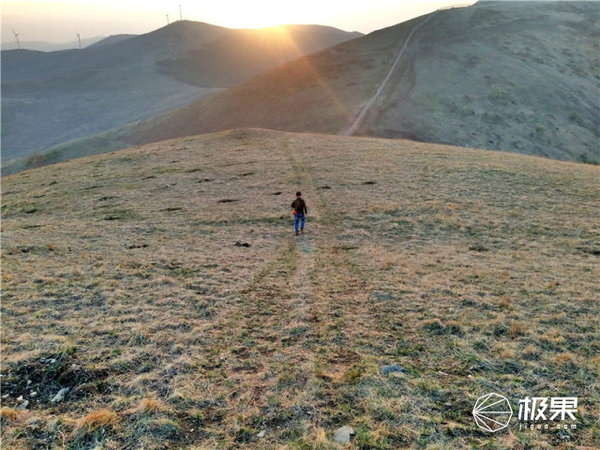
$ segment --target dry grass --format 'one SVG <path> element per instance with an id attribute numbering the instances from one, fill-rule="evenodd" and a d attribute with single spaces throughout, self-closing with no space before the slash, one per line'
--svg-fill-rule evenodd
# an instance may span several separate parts
<path id="1" fill-rule="evenodd" d="M 115 427 L 119 423 L 120 419 L 116 412 L 108 409 L 103 409 L 101 410 L 92 412 L 83 417 L 76 422 L 76 430 L 85 433 L 91 433 L 101 428 Z"/>
<path id="2" fill-rule="evenodd" d="M 161 401 L 154 397 L 146 397 L 141 401 L 138 409 L 141 414 L 150 414 L 160 412 L 165 410 L 165 406 Z"/>
<path id="3" fill-rule="evenodd" d="M 18 419 L 19 416 L 18 412 L 11 408 L 3 407 L 0 411 L 0 418 L 5 419 L 10 421 L 14 421 Z"/>
<path id="4" fill-rule="evenodd" d="M 599 319 L 597 271 L 600 240 L 598 168 L 522 156 L 407 142 L 239 130 L 157 144 L 29 171 L 3 179 L 3 215 L 2 390 L 4 407 L 16 409 L 19 395 L 31 401 L 21 420 L 3 419 L 2 436 L 6 448 L 56 447 L 205 448 L 333 448 L 332 431 L 345 424 L 356 429 L 355 448 L 545 447 L 566 444 L 555 432 L 512 431 L 491 436 L 477 430 L 470 412 L 477 397 L 492 390 L 512 396 L 577 395 L 582 405 L 578 429 L 569 431 L 568 445 L 599 446 L 600 396 L 598 392 Z M 303 191 L 310 208 L 306 235 L 294 238 L 288 207 L 297 188 Z M 407 370 L 382 376 L 381 365 L 399 364 Z M 61 403 L 49 402 L 62 387 L 71 388 Z M 102 412 L 96 420 L 88 411 Z"/>

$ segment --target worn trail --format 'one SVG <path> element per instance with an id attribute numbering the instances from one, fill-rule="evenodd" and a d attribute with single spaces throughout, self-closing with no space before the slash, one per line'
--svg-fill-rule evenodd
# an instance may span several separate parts
<path id="1" fill-rule="evenodd" d="M 375 93 L 364 106 L 362 110 L 349 127 L 340 132 L 341 135 L 352 136 L 357 132 L 362 123 L 364 118 L 374 104 L 383 92 L 388 82 L 401 60 L 414 34 L 433 18 L 435 16 L 432 14 L 415 26 L 405 40 L 388 72 Z"/>

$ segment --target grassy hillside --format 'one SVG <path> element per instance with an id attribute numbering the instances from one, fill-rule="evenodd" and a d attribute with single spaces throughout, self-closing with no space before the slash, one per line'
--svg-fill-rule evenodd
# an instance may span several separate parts
<path id="1" fill-rule="evenodd" d="M 600 2 L 479 2 L 473 7 L 438 12 L 426 26 L 417 34 L 404 59 L 383 94 L 383 99 L 370 113 L 358 133 L 389 137 L 413 136 L 423 141 L 510 151 L 572 161 L 600 163 Z"/>
<path id="2" fill-rule="evenodd" d="M 27 171 L 3 179 L 2 430 L 4 447 L 133 448 L 335 448 L 333 430 L 349 424 L 357 433 L 349 448 L 535 448 L 600 444 L 599 316 L 597 272 L 600 240 L 598 167 L 539 158 L 403 141 L 240 130 L 158 143 Z M 514 399 L 529 396 L 579 396 L 577 430 L 519 431 L 514 421 L 510 430 L 488 435 L 476 427 L 470 412 L 477 397 L 495 391 Z M 294 237 L 289 206 L 298 188 L 304 192 L 309 212 L 306 234 Z M 381 367 L 397 363 L 404 371 L 382 375 Z M 62 401 L 51 401 L 62 388 L 70 388 Z"/>
<path id="3" fill-rule="evenodd" d="M 298 59 L 262 74 L 241 85 L 181 109 L 106 134 L 101 139 L 108 144 L 121 143 L 136 145 L 170 138 L 241 127 L 257 127 L 290 131 L 304 131 L 334 134 L 346 129 L 380 87 L 402 46 L 407 43 L 407 47 L 383 91 L 366 115 L 356 134 L 409 139 L 546 156 L 550 158 L 600 164 L 600 91 L 598 80 L 600 45 L 600 8 L 597 2 L 481 2 L 471 7 L 444 10 L 349 41 L 330 49 Z M 66 145 L 61 151 L 83 154 L 87 152 L 120 148 L 111 145 L 97 146 L 90 141 L 77 141 Z M 425 22 L 407 42 L 412 30 Z"/>

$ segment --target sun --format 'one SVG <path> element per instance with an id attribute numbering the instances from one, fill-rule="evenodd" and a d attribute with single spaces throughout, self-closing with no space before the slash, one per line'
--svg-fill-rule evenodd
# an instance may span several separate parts
<path id="1" fill-rule="evenodd" d="M 252 2 L 244 3 L 244 12 L 240 13 L 236 11 L 236 14 L 227 19 L 232 22 L 232 27 L 237 28 L 265 28 L 279 25 L 286 23 L 285 16 L 275 9 L 253 7 Z"/>
<path id="2" fill-rule="evenodd" d="M 329 8 L 326 3 L 318 8 L 307 7 L 307 3 L 314 4 L 314 0 L 307 0 L 303 3 L 266 0 L 257 0 L 252 2 L 232 1 L 224 0 L 221 5 L 215 3 L 210 9 L 193 6 L 188 7 L 195 17 L 213 13 L 215 16 L 213 22 L 232 28 L 264 28 L 287 24 L 302 24 L 315 23 L 319 21 L 319 15 L 323 15 Z M 316 18 L 315 11 L 320 11 Z M 211 22 L 210 17 L 206 21 Z"/>

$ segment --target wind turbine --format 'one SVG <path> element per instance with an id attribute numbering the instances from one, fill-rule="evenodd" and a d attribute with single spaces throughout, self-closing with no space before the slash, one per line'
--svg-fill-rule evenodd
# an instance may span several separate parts
<path id="1" fill-rule="evenodd" d="M 18 49 L 20 49 L 19 33 L 17 33 L 13 28 L 12 31 L 15 37 L 17 44 Z"/>
<path id="2" fill-rule="evenodd" d="M 170 22 L 169 19 L 169 14 L 166 14 L 167 24 L 168 26 Z"/>
<path id="3" fill-rule="evenodd" d="M 77 36 L 79 45 L 79 49 L 81 49 L 81 40 L 80 33 L 78 31 L 76 32 Z"/>
<path id="4" fill-rule="evenodd" d="M 184 20 L 182 18 L 182 5 L 180 4 L 177 6 L 179 7 L 180 19 L 180 20 Z"/>

